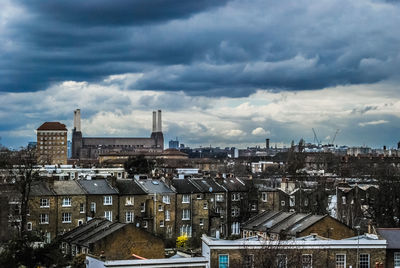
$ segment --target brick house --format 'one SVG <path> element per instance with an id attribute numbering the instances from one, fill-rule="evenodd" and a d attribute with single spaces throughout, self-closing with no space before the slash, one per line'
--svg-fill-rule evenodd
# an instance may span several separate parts
<path id="1" fill-rule="evenodd" d="M 77 181 L 82 188 L 86 194 L 86 209 L 85 207 L 87 218 L 88 220 L 95 217 L 102 217 L 107 219 L 110 221 L 119 221 L 119 211 L 118 207 L 119 203 L 119 198 L 117 189 L 112 187 L 107 180 L 103 179 L 99 179 L 97 180 L 79 180 Z"/>

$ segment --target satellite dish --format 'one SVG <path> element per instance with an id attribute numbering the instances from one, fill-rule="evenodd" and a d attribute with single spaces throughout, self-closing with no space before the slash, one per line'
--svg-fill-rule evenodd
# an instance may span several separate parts
<path id="1" fill-rule="evenodd" d="M 211 187 L 209 187 L 209 192 L 212 192 L 213 190 L 213 188 Z"/>

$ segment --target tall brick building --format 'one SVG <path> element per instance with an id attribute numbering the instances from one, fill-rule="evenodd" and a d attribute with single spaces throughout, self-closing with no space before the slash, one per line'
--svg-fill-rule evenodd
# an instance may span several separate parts
<path id="1" fill-rule="evenodd" d="M 65 125 L 59 122 L 44 122 L 37 130 L 37 142 L 38 162 L 41 164 L 67 164 L 67 129 Z"/>

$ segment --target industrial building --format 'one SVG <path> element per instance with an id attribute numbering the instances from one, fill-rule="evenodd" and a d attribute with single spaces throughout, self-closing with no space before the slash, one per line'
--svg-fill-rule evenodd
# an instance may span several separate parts
<path id="1" fill-rule="evenodd" d="M 150 153 L 148 152 L 157 153 L 161 153 L 164 148 L 164 139 L 162 131 L 162 127 L 161 110 L 153 111 L 152 132 L 150 138 L 142 137 L 144 138 L 130 137 L 83 137 L 81 130 L 81 118 L 80 109 L 74 110 L 74 126 L 72 134 L 72 159 L 97 159 L 100 154 L 125 152 Z"/>

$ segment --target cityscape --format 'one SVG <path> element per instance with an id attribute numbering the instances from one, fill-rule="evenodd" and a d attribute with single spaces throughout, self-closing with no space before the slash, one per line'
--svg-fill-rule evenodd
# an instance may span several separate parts
<path id="1" fill-rule="evenodd" d="M 226 0 L 147 1 L 125 0 L 16 1 L 1 0 L 0 14 L 0 268 L 123 268 L 148 267 L 241 268 L 400 268 L 400 262 L 400 54 L 400 2 L 393 0 L 316 1 Z"/>

